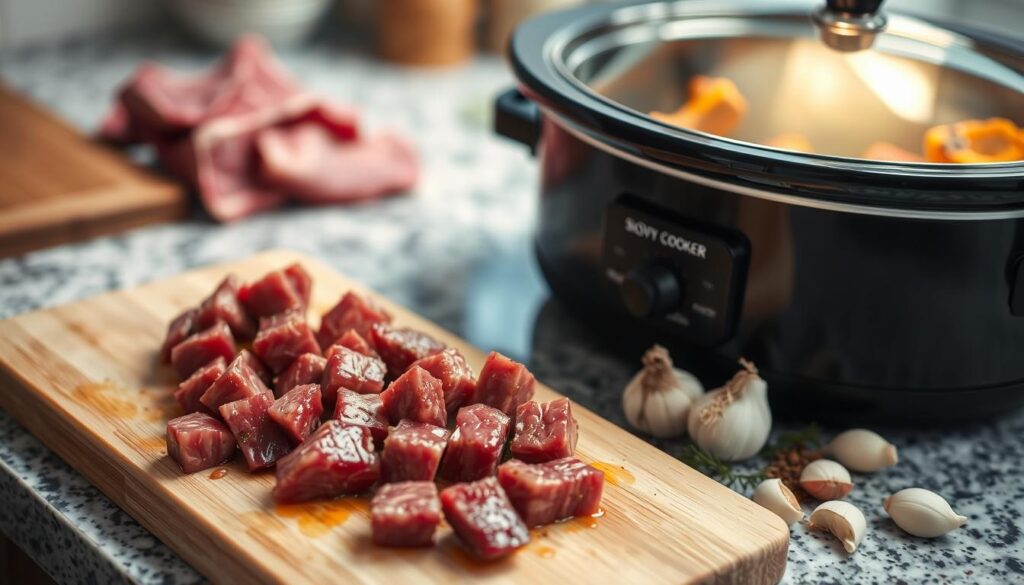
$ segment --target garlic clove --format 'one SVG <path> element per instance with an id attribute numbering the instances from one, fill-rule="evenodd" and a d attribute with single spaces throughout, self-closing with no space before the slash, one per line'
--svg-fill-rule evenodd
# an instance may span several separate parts
<path id="1" fill-rule="evenodd" d="M 703 450 L 725 461 L 736 461 L 750 458 L 758 453 L 767 441 L 771 430 L 772 419 L 767 397 L 767 384 L 758 374 L 755 365 L 745 360 L 740 360 L 743 367 L 727 384 L 696 399 L 689 411 L 688 432 L 695 443 Z"/>
<path id="2" fill-rule="evenodd" d="M 906 488 L 886 498 L 884 505 L 885 510 L 899 527 L 912 535 L 925 538 L 932 538 L 941 536 L 965 524 L 968 518 L 954 512 L 948 502 L 938 494 L 921 488 Z"/>
<path id="3" fill-rule="evenodd" d="M 790 489 L 777 478 L 771 478 L 763 481 L 756 487 L 752 496 L 753 501 L 777 515 L 790 526 L 802 519 L 804 514 L 797 499 Z"/>
<path id="4" fill-rule="evenodd" d="M 704 389 L 698 379 L 688 372 L 674 367 L 668 352 L 665 348 L 656 345 L 647 351 L 643 358 L 644 368 L 632 378 L 622 395 L 622 407 L 627 421 L 637 430 L 661 438 L 672 438 L 684 435 L 687 429 L 688 414 L 695 399 L 703 395 Z"/>
<path id="5" fill-rule="evenodd" d="M 819 459 L 810 463 L 802 470 L 799 481 L 802 488 L 813 497 L 822 501 L 843 499 L 854 488 L 848 471 L 841 465 L 834 461 L 826 459 Z"/>
<path id="6" fill-rule="evenodd" d="M 835 500 L 822 503 L 813 511 L 809 519 L 808 528 L 815 530 L 823 530 L 829 532 L 839 539 L 847 553 L 853 553 L 861 542 L 866 532 L 867 527 L 866 520 L 863 514 L 858 508 L 847 502 Z"/>
<path id="7" fill-rule="evenodd" d="M 898 454 L 895 446 L 873 431 L 862 429 L 851 429 L 837 435 L 822 451 L 833 457 L 846 467 L 855 471 L 869 473 L 897 464 Z"/>

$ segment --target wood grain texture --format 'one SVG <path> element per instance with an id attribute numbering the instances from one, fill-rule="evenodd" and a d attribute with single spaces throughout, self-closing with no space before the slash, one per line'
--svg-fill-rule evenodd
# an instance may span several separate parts
<path id="1" fill-rule="evenodd" d="M 349 288 L 371 293 L 320 264 L 289 252 L 276 250 L 228 265 L 211 266 L 164 281 L 0 321 L 0 405 L 118 504 L 215 583 L 369 583 L 450 582 L 471 578 L 493 583 L 559 582 L 690 583 L 703 582 L 772 583 L 783 575 L 788 544 L 788 527 L 772 514 L 580 406 L 573 407 L 580 426 L 579 457 L 609 470 L 601 518 L 576 520 L 533 531 L 533 542 L 510 558 L 490 565 L 473 562 L 461 551 L 447 527 L 441 527 L 438 547 L 426 550 L 384 550 L 370 545 L 367 508 L 362 500 L 345 500 L 278 509 L 270 501 L 273 473 L 247 474 L 241 461 L 229 465 L 226 476 L 214 481 L 206 471 L 185 477 L 166 454 L 163 439 L 166 419 L 180 414 L 170 394 L 175 382 L 171 369 L 158 363 L 157 351 L 167 322 L 175 313 L 203 298 L 228 271 L 249 279 L 299 259 L 315 278 L 311 314 L 322 314 Z M 463 352 L 474 367 L 480 368 L 486 354 L 433 324 L 381 298 L 398 323 L 422 329 Z M 547 401 L 559 395 L 540 385 L 536 398 Z"/>
<path id="2" fill-rule="evenodd" d="M 180 186 L 149 175 L 118 154 L 90 141 L 52 115 L 11 90 L 0 85 L 0 232 L 0 258 L 35 249 L 120 231 L 142 225 L 181 218 L 187 210 L 187 198 Z"/>

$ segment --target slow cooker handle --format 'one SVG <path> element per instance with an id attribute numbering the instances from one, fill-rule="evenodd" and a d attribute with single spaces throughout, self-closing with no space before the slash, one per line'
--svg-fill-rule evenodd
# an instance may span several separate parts
<path id="1" fill-rule="evenodd" d="M 540 113 L 537 105 L 517 89 L 513 88 L 501 93 L 495 101 L 494 129 L 497 134 L 524 144 L 530 148 L 531 153 L 535 154 L 541 131 Z"/>

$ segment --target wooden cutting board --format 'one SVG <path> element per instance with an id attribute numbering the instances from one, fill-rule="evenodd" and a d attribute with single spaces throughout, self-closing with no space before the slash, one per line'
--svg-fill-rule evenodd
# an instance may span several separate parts
<path id="1" fill-rule="evenodd" d="M 574 407 L 580 430 L 578 456 L 606 471 L 603 517 L 574 520 L 532 531 L 533 542 L 510 558 L 491 564 L 476 563 L 462 552 L 447 526 L 440 529 L 438 547 L 425 550 L 387 550 L 371 545 L 366 500 L 350 499 L 277 508 L 270 499 L 274 473 L 248 474 L 241 461 L 226 466 L 227 474 L 216 480 L 209 471 L 184 476 L 165 452 L 164 429 L 167 419 L 181 414 L 171 395 L 175 375 L 156 357 L 167 322 L 183 308 L 196 304 L 230 271 L 248 280 L 299 259 L 314 277 L 311 314 L 321 315 L 349 288 L 375 295 L 317 262 L 280 250 L 231 264 L 209 267 L 158 282 L 0 321 L 0 405 L 154 534 L 215 583 L 449 583 L 471 578 L 494 583 L 677 583 L 710 582 L 770 583 L 782 578 L 786 560 L 789 530 L 779 518 L 581 406 Z M 461 350 L 477 371 L 486 355 L 462 340 L 385 299 L 378 299 L 402 324 L 418 328 Z M 536 398 L 547 401 L 559 395 L 541 385 Z"/>
<path id="2" fill-rule="evenodd" d="M 41 248 L 116 232 L 151 223 L 174 220 L 183 216 L 187 210 L 187 196 L 180 186 L 150 175 L 114 151 L 93 142 L 27 99 L 0 84 L 0 258 Z"/>

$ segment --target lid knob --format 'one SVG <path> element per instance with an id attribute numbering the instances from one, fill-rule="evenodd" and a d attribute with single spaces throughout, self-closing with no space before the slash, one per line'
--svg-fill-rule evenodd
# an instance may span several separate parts
<path id="1" fill-rule="evenodd" d="M 871 47 L 877 34 L 885 28 L 887 20 L 881 10 L 882 0 L 826 0 L 825 5 L 821 6 L 813 15 L 813 19 L 819 28 L 823 43 L 836 50 L 846 52 L 860 51 Z"/>

